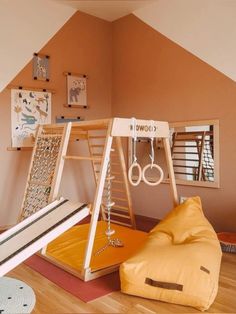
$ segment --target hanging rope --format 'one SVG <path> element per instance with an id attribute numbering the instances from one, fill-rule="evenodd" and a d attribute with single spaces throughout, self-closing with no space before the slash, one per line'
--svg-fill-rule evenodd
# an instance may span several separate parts
<path id="1" fill-rule="evenodd" d="M 114 178 L 115 177 L 111 175 L 111 165 L 110 160 L 109 160 L 107 168 L 107 174 L 106 178 L 107 182 L 106 204 L 105 205 L 107 213 L 107 229 L 105 233 L 107 237 L 107 243 L 102 247 L 94 254 L 95 256 L 99 255 L 104 251 L 110 246 L 115 247 L 115 248 L 122 247 L 124 246 L 123 242 L 119 239 L 117 238 L 111 239 L 111 236 L 115 233 L 115 229 L 111 229 L 111 209 L 115 204 L 116 203 L 112 201 L 112 195 L 111 190 L 112 192 L 112 186 L 111 182 Z"/>
<path id="2" fill-rule="evenodd" d="M 111 221 L 110 223 L 111 217 L 111 209 L 115 204 L 116 203 L 112 202 L 111 193 L 111 179 L 112 181 L 111 172 L 111 168 L 110 159 L 108 163 L 107 174 L 107 190 L 106 201 L 107 219 L 107 227 L 106 234 L 108 238 L 108 240 L 110 240 L 110 236 L 115 233 L 115 230 L 111 229 Z"/>
<path id="3" fill-rule="evenodd" d="M 154 138 L 153 135 L 150 139 L 151 148 L 149 156 L 151 161 L 151 163 L 146 165 L 143 169 L 142 172 L 142 178 L 145 183 L 150 186 L 155 186 L 159 185 L 162 181 L 164 177 L 164 174 L 162 168 L 158 165 L 154 163 L 155 156 L 154 147 Z M 146 177 L 146 172 L 150 167 L 151 171 L 153 168 L 158 170 L 160 174 L 160 176 L 158 180 L 153 182 L 148 181 L 148 180 Z M 154 127 L 154 122 L 155 121 L 151 120 L 151 128 L 153 131 Z"/>
<path id="4" fill-rule="evenodd" d="M 140 166 L 137 161 L 136 150 L 137 137 L 136 132 L 136 119 L 134 118 L 131 119 L 132 123 L 132 129 L 133 133 L 132 137 L 132 141 L 133 161 L 128 171 L 128 178 L 131 185 L 136 186 L 141 182 L 142 176 L 142 170 Z M 138 171 L 138 176 L 136 181 L 133 180 L 133 172 L 136 167 Z"/>

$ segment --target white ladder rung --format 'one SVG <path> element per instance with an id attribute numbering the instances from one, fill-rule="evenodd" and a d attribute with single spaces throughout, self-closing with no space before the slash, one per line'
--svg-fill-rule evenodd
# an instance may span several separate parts
<path id="1" fill-rule="evenodd" d="M 112 192 L 116 192 L 123 193 L 124 195 L 125 191 L 126 190 L 116 189 L 112 188 Z M 107 187 L 104 187 L 104 190 L 108 190 Z"/>
<path id="2" fill-rule="evenodd" d="M 114 208 L 121 209 L 127 211 L 129 210 L 129 208 L 125 206 L 117 205 L 116 204 L 112 207 Z"/>
<path id="3" fill-rule="evenodd" d="M 90 140 L 91 139 L 99 139 L 106 138 L 105 134 L 104 136 L 100 135 L 96 136 L 88 136 Z"/>
<path id="4" fill-rule="evenodd" d="M 121 189 L 117 189 L 113 188 L 112 191 L 122 193 L 124 193 L 125 195 L 126 191 Z"/>
<path id="5" fill-rule="evenodd" d="M 100 161 L 101 163 L 102 158 L 98 157 L 94 157 L 82 156 L 71 156 L 67 155 L 62 157 L 65 159 L 78 160 L 85 160 L 96 161 Z"/>
<path id="6" fill-rule="evenodd" d="M 113 216 L 122 217 L 120 218 L 130 219 L 130 217 L 126 215 L 114 212 L 111 212 L 110 215 Z M 103 211 L 107 214 L 108 214 L 108 211 L 107 210 Z"/>
<path id="7" fill-rule="evenodd" d="M 121 175 L 121 173 L 117 171 L 112 171 L 112 174 L 117 175 Z"/>
<path id="8" fill-rule="evenodd" d="M 107 181 L 110 181 L 115 179 L 115 176 L 108 176 L 104 179 Z M 114 180 L 113 182 L 115 182 Z"/>
<path id="9" fill-rule="evenodd" d="M 123 184 L 125 183 L 121 180 L 114 180 L 113 183 L 122 184 Z"/>
<path id="10" fill-rule="evenodd" d="M 116 197 L 112 196 L 112 199 L 121 201 L 128 202 L 128 200 L 124 198 Z"/>
<path id="11" fill-rule="evenodd" d="M 105 203 L 105 202 L 101 204 L 105 207 L 111 207 L 115 205 L 115 202 Z"/>

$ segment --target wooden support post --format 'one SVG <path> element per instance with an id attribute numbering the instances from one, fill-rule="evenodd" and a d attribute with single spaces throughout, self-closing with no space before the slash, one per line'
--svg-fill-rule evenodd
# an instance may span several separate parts
<path id="1" fill-rule="evenodd" d="M 102 157 L 95 157 L 94 150 L 98 149 L 102 149 L 102 153 L 104 152 L 105 144 L 106 143 L 100 144 L 92 144 L 95 143 L 93 142 L 98 140 L 100 143 L 100 141 L 105 139 L 105 137 L 101 137 L 97 138 L 96 136 L 90 136 L 89 133 L 87 137 L 88 143 L 89 153 L 90 153 L 92 164 L 94 179 L 96 187 L 97 187 L 98 183 L 98 178 L 100 174 L 101 170 L 99 171 L 96 170 L 97 168 L 98 163 L 96 162 L 102 162 Z M 104 207 L 105 206 L 101 205 L 101 211 L 102 219 L 105 220 L 106 218 L 106 216 L 104 212 Z M 92 139 L 92 143 L 91 141 Z"/>
<path id="2" fill-rule="evenodd" d="M 21 208 L 18 216 L 17 223 L 19 223 L 22 219 L 24 203 L 27 195 L 28 182 L 29 184 L 30 178 L 31 170 L 33 166 L 34 156 L 36 152 L 37 147 L 36 144 L 40 135 L 41 135 L 43 127 L 44 126 L 40 125 L 39 126 L 37 129 L 35 139 L 35 144 L 33 148 L 30 164 L 29 171 L 27 177 L 27 183 L 23 198 L 22 205 L 21 203 Z"/>
<path id="3" fill-rule="evenodd" d="M 103 154 L 101 169 L 100 175 L 99 175 L 97 187 L 95 195 L 94 204 L 91 220 L 90 225 L 87 244 L 86 249 L 85 257 L 83 265 L 83 269 L 85 281 L 86 281 L 86 276 L 88 276 L 89 270 L 93 247 L 96 231 L 97 223 L 99 215 L 103 192 L 108 164 L 110 157 L 110 153 L 113 139 L 111 135 L 111 129 L 112 121 L 110 121 L 108 128 L 106 140 L 105 144 L 105 148 Z"/>
<path id="4" fill-rule="evenodd" d="M 64 129 L 62 137 L 60 150 L 58 156 L 57 162 L 52 183 L 50 196 L 49 198 L 49 202 L 53 201 L 58 197 L 58 193 L 62 176 L 62 174 L 64 166 L 64 159 L 62 158 L 66 153 L 68 146 L 70 136 L 71 128 L 72 123 L 70 122 L 68 123 L 67 123 Z"/>
<path id="5" fill-rule="evenodd" d="M 168 138 L 163 138 L 163 141 L 165 153 L 167 165 L 168 172 L 169 174 L 171 191 L 173 199 L 174 206 L 177 206 L 179 203 L 178 195 L 176 185 L 175 176 L 173 167 L 173 163 L 172 161 L 170 145 L 169 140 Z"/>
<path id="6" fill-rule="evenodd" d="M 136 229 L 136 224 L 134 215 L 133 211 L 132 200 L 129 185 L 127 174 L 126 164 L 125 161 L 122 145 L 121 139 L 120 137 L 116 137 L 116 143 L 118 151 L 119 158 L 121 166 L 123 179 L 124 180 L 125 190 L 127 198 L 128 205 L 130 218 L 131 222 L 133 228 Z"/>

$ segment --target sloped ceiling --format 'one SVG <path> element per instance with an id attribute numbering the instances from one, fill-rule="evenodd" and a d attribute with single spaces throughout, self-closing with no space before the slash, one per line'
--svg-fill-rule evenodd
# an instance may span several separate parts
<path id="1" fill-rule="evenodd" d="M 1 44 L 0 55 L 0 93 L 6 86 L 31 59 L 34 53 L 40 50 L 48 41 L 78 9 L 82 11 L 110 21 L 114 20 L 132 12 L 139 18 L 158 31 L 227 76 L 236 82 L 236 0 L 230 0 L 122 0 L 96 1 L 83 0 L 0 0 L 0 40 Z"/>
<path id="2" fill-rule="evenodd" d="M 198 57 L 236 82 L 236 0 L 158 0 L 153 4 L 144 8 L 139 9 L 134 12 L 135 15 L 149 25 L 167 37 Z"/>
<path id="3" fill-rule="evenodd" d="M 0 41 L 1 45 L 0 54 L 0 93 L 6 86 L 17 74 L 32 58 L 34 52 L 38 52 L 47 42 L 76 11 L 74 8 L 56 3 L 49 0 L 0 0 Z"/>
<path id="4" fill-rule="evenodd" d="M 158 0 L 53 0 L 58 2 L 72 7 L 78 10 L 95 16 L 106 20 L 111 22 L 115 20 L 131 13 L 140 8 L 142 8 L 148 5 L 156 2 Z"/>

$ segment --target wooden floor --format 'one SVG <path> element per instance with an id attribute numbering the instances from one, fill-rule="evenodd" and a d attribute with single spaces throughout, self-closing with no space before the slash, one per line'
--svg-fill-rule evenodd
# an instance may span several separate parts
<path id="1" fill-rule="evenodd" d="M 9 277 L 13 277 L 21 280 L 25 282 L 35 290 L 37 302 L 33 314 L 38 314 L 83 313 L 118 313 L 137 314 L 168 313 L 199 313 L 199 311 L 189 307 L 185 307 L 136 297 L 125 295 L 119 292 L 115 292 L 87 303 L 85 303 L 76 298 L 28 267 L 22 264 L 8 274 Z M 219 290 L 217 297 L 214 303 L 206 313 L 236 313 L 236 254 L 224 254 L 221 268 Z"/>

